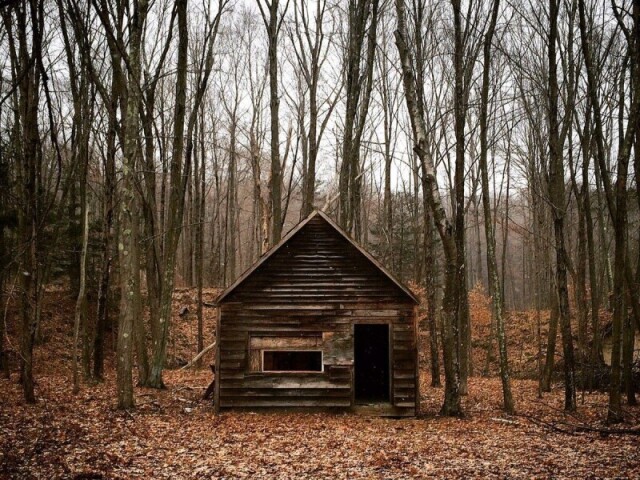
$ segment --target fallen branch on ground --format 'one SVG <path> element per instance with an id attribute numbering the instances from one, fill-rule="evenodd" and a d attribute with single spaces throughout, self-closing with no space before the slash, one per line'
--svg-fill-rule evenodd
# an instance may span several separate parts
<path id="1" fill-rule="evenodd" d="M 179 370 L 183 370 L 188 368 L 194 365 L 199 360 L 208 352 L 215 347 L 216 343 L 215 340 L 214 342 L 205 348 L 199 353 L 188 363 Z"/>
<path id="2" fill-rule="evenodd" d="M 517 425 L 520 424 L 516 421 L 514 421 L 506 419 L 494 417 L 492 417 L 491 420 L 497 422 L 503 423 L 511 425 Z"/>
<path id="3" fill-rule="evenodd" d="M 640 436 L 640 427 L 628 428 L 611 428 L 594 426 L 583 423 L 578 425 L 565 422 L 548 422 L 530 415 L 520 414 L 519 416 L 527 419 L 535 424 L 549 428 L 557 432 L 570 435 L 587 432 L 588 433 L 599 433 L 603 435 L 627 435 Z"/>

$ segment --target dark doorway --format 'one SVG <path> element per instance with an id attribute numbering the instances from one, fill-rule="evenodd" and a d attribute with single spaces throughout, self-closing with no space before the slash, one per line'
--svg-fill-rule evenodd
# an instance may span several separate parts
<path id="1" fill-rule="evenodd" d="M 390 379 L 389 358 L 389 326 L 385 324 L 354 324 L 355 396 L 356 403 L 389 402 Z"/>

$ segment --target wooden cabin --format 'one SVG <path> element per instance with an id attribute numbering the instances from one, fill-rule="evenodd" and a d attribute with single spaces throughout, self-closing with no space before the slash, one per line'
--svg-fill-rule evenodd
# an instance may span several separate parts
<path id="1" fill-rule="evenodd" d="M 413 416 L 419 408 L 416 308 L 418 301 L 414 294 L 353 240 L 323 212 L 315 211 L 299 224 L 216 298 L 218 309 L 215 402 L 215 409 L 244 408 L 336 409 L 396 416 Z"/>

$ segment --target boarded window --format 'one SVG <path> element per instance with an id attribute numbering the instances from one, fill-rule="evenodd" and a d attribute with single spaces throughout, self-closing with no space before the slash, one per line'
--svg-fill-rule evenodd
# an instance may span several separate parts
<path id="1" fill-rule="evenodd" d="M 263 371 L 292 371 L 309 372 L 313 371 L 322 372 L 322 351 L 317 351 L 265 350 L 263 353 Z"/>

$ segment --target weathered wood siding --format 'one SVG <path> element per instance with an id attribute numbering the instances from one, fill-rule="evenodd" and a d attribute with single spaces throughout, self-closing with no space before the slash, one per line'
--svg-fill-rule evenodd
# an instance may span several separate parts
<path id="1" fill-rule="evenodd" d="M 413 300 L 372 263 L 324 219 L 318 215 L 313 218 L 237 287 L 220 303 L 218 383 L 218 407 L 351 407 L 353 403 L 353 323 L 385 323 L 390 325 L 391 361 L 391 400 L 398 413 L 413 414 L 416 403 L 416 336 Z M 257 373 L 249 354 L 251 337 L 254 345 L 265 340 L 255 338 L 271 336 L 314 336 L 323 352 L 324 371 L 309 373 Z"/>

